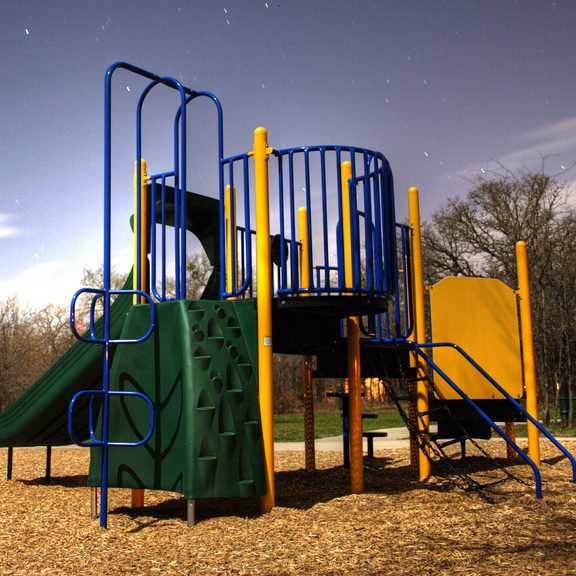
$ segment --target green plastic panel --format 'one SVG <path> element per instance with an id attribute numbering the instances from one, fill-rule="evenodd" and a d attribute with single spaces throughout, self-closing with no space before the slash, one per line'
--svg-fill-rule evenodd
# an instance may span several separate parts
<path id="1" fill-rule="evenodd" d="M 155 405 L 155 427 L 151 439 L 141 447 L 110 447 L 108 477 L 110 487 L 157 489 L 179 492 L 189 499 L 259 495 L 265 493 L 264 465 L 258 400 L 256 314 L 253 301 L 173 301 L 156 304 L 156 328 L 145 342 L 118 346 L 111 372 L 111 389 L 144 392 Z M 148 430 L 149 408 L 141 398 L 114 397 L 110 405 L 110 440 L 130 443 L 143 438 Z M 142 333 L 149 319 L 148 305 L 133 306 L 126 322 L 123 338 Z M 100 448 L 92 448 L 89 485 L 100 485 Z"/>

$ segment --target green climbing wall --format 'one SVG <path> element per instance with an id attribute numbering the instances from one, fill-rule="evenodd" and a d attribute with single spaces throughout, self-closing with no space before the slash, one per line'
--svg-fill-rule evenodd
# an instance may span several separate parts
<path id="1" fill-rule="evenodd" d="M 155 408 L 154 433 L 145 445 L 138 447 L 110 447 L 108 478 L 110 487 L 144 488 L 179 492 L 189 499 L 259 495 L 266 492 L 258 399 L 256 313 L 253 301 L 200 301 L 175 301 L 156 304 L 156 327 L 149 339 L 137 344 L 118 345 L 111 371 L 111 389 L 142 391 L 153 401 Z M 146 436 L 150 416 L 147 404 L 141 398 L 111 397 L 110 408 L 110 441 L 131 442 Z M 135 338 L 145 333 L 149 322 L 149 305 L 140 305 L 132 307 L 121 338 Z M 89 485 L 100 485 L 100 448 L 92 448 Z"/>

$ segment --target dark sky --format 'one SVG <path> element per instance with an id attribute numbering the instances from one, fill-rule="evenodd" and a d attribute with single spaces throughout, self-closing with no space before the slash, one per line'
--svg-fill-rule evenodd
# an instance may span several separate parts
<path id="1" fill-rule="evenodd" d="M 261 124 L 269 130 L 269 144 L 277 148 L 317 144 L 352 144 L 381 151 L 389 159 L 395 177 L 398 219 L 405 220 L 407 187 L 420 188 L 423 214 L 427 216 L 450 196 L 464 195 L 470 186 L 465 179 L 502 161 L 508 168 L 540 168 L 543 155 L 547 171 L 556 174 L 576 161 L 576 77 L 574 73 L 576 4 L 573 0 L 269 0 L 112 0 L 0 0 L 0 166 L 3 187 L 0 194 L 1 296 L 15 292 L 35 305 L 53 299 L 65 304 L 78 287 L 83 266 L 95 267 L 102 259 L 103 121 L 103 77 L 108 66 L 121 59 L 162 75 L 174 76 L 191 88 L 214 92 L 223 103 L 226 156 L 250 150 L 253 130 Z M 130 134 L 139 86 L 130 76 L 120 74 L 114 88 L 117 99 L 114 150 L 116 177 L 126 189 L 126 200 L 119 200 L 120 209 L 130 210 L 134 143 Z M 215 172 L 209 163 L 198 167 L 193 188 L 215 196 Z M 130 257 L 131 245 L 120 233 L 119 267 Z M 161 143 L 150 147 L 151 157 L 162 157 Z M 574 170 L 561 177 L 574 180 Z M 214 137 L 206 132 L 207 148 Z"/>

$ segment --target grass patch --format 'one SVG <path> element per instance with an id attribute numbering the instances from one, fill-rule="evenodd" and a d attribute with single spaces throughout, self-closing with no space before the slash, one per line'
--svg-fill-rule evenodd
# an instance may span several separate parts
<path id="1" fill-rule="evenodd" d="M 570 428 L 564 425 L 559 422 L 552 422 L 547 426 L 545 426 L 549 433 L 556 437 L 572 437 L 576 436 L 576 427 L 572 427 Z M 516 423 L 516 432 L 517 436 L 527 436 L 527 428 L 526 424 L 522 424 Z"/>
<path id="2" fill-rule="evenodd" d="M 278 414 L 274 416 L 274 433 L 275 441 L 284 442 L 304 442 L 304 417 L 303 412 L 285 414 Z M 376 418 L 363 419 L 363 430 L 374 430 L 384 428 L 395 428 L 404 426 L 404 422 L 394 407 L 380 405 L 376 407 L 363 407 L 363 414 L 372 413 L 378 414 Z M 323 438 L 342 434 L 342 424 L 341 411 L 335 408 L 329 409 L 323 409 L 315 410 L 315 438 Z M 569 428 L 561 424 L 552 422 L 546 429 L 554 436 L 563 437 L 576 437 L 576 427 Z M 516 435 L 520 437 L 526 436 L 526 424 L 516 423 Z"/>
<path id="3" fill-rule="evenodd" d="M 303 412 L 288 414 L 279 414 L 274 416 L 274 433 L 275 441 L 287 442 L 294 441 L 304 441 L 304 417 Z M 363 408 L 363 414 L 374 413 L 378 417 L 363 419 L 363 430 L 372 430 L 384 428 L 404 427 L 404 422 L 395 408 L 386 406 Z M 341 411 L 337 409 L 320 409 L 315 411 L 314 425 L 315 433 L 315 438 L 320 438 L 342 435 L 342 424 Z"/>

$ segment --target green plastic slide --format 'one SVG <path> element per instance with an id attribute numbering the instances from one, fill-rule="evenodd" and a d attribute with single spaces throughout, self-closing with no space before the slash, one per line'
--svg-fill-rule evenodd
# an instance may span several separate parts
<path id="1" fill-rule="evenodd" d="M 0 414 L 0 446 L 9 447 L 68 445 L 72 443 L 68 431 L 68 411 L 70 400 L 78 391 L 92 389 L 102 389 L 103 351 L 101 345 L 78 341 L 10 407 Z M 110 309 L 110 328 L 111 338 L 115 339 L 119 337 L 128 312 L 132 304 L 132 294 L 122 294 L 115 299 Z M 85 439 L 89 438 L 88 425 L 88 400 L 74 407 L 74 431 L 77 437 Z M 132 272 L 122 288 L 129 290 L 132 286 Z"/>

